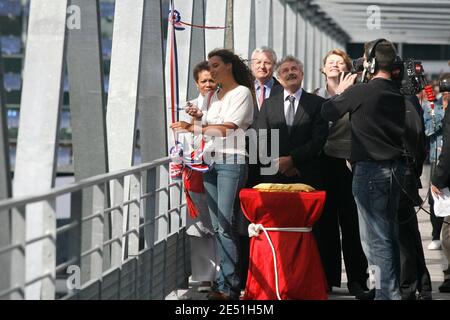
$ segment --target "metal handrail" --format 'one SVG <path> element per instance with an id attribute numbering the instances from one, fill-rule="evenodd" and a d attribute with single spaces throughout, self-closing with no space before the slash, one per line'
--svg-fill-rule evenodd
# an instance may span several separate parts
<path id="1" fill-rule="evenodd" d="M 102 221 L 116 210 L 122 210 L 135 204 L 138 209 L 142 204 L 144 199 L 157 196 L 158 192 L 165 193 L 170 197 L 172 187 L 182 192 L 183 183 L 179 181 L 170 181 L 169 175 L 154 186 L 152 191 L 147 191 L 148 186 L 142 189 L 143 178 L 148 174 L 153 177 L 159 172 L 155 169 L 166 168 L 171 160 L 167 157 L 112 173 L 107 173 L 88 178 L 65 186 L 51 189 L 47 191 L 24 197 L 11 198 L 0 201 L 0 215 L 2 212 L 15 215 L 20 223 L 26 223 L 28 212 L 27 206 L 39 202 L 55 202 L 58 197 L 78 193 L 82 196 L 87 189 L 97 186 L 104 189 L 97 200 L 104 202 L 104 207 L 95 209 L 86 216 L 78 216 L 65 225 L 57 227 L 53 220 L 43 233 L 36 237 L 30 239 L 26 238 L 23 229 L 12 243 L 0 248 L 0 255 L 20 250 L 23 252 L 11 263 L 25 269 L 26 258 L 25 247 L 43 240 L 47 240 L 51 255 L 39 275 L 34 273 L 30 279 L 24 269 L 11 280 L 20 284 L 11 284 L 11 288 L 7 288 L 1 292 L 0 297 L 5 297 L 18 291 L 18 297 L 25 297 L 25 288 L 45 279 L 45 296 L 51 298 L 55 291 L 55 275 L 60 273 L 73 264 L 81 264 L 81 260 L 97 252 L 102 255 L 105 247 L 111 246 L 111 258 L 114 250 L 114 263 L 110 260 L 111 268 L 121 267 L 127 260 L 117 262 L 120 255 L 120 248 L 128 248 L 128 253 L 122 253 L 122 259 L 139 256 L 141 251 L 138 243 L 134 236 L 140 237 L 142 229 L 157 224 L 160 219 L 166 221 L 167 226 L 162 228 L 163 232 L 162 236 L 166 239 L 184 227 L 181 216 L 182 210 L 186 206 L 181 197 L 178 205 L 167 203 L 168 207 L 159 212 L 153 213 L 149 221 L 135 221 L 122 232 L 114 232 L 103 239 L 92 247 L 83 249 L 77 243 L 73 249 L 76 257 L 72 256 L 67 260 L 58 264 L 52 261 L 56 256 L 56 244 L 57 236 L 77 229 L 77 237 L 82 237 L 81 233 L 83 224 L 96 218 Z M 129 194 L 129 198 L 120 199 L 121 203 L 108 204 L 102 199 L 109 194 L 107 186 L 117 182 L 122 185 L 132 175 L 139 176 L 138 182 L 140 186 L 137 195 L 135 190 L 133 196 Z M 90 275 L 88 268 L 82 270 L 88 270 L 86 274 L 96 280 L 101 280 L 108 271 L 104 271 L 100 274 L 96 271 L 95 275 Z M 171 227 L 171 215 L 175 215 L 180 221 L 176 230 Z M 50 208 L 51 219 L 57 219 L 54 204 Z M 149 245 L 153 246 L 164 240 L 158 236 L 158 240 L 154 238 Z M 103 263 L 103 256 L 99 261 L 95 260 L 96 266 Z M 133 234 L 132 242 L 128 243 L 128 241 Z M 178 194 L 174 197 L 179 198 Z"/>
<path id="2" fill-rule="evenodd" d="M 107 182 L 137 173 L 155 168 L 164 165 L 168 164 L 170 160 L 168 156 L 154 161 L 136 166 L 130 169 L 126 169 L 111 173 L 102 174 L 79 181 L 66 186 L 55 188 L 49 191 L 30 196 L 27 196 L 7 199 L 0 202 L 0 213 L 8 210 L 14 207 L 21 207 L 31 203 L 48 200 L 50 198 L 55 198 L 62 195 L 74 192 L 103 183 Z M 168 186 L 169 188 L 172 184 Z"/>

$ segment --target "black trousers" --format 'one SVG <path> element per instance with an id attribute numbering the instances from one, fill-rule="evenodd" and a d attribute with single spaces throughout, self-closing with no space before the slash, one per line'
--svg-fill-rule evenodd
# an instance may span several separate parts
<path id="1" fill-rule="evenodd" d="M 335 158 L 323 155 L 321 159 L 321 167 L 327 195 L 324 211 L 321 217 L 315 225 L 313 230 L 318 246 L 322 262 L 329 286 L 340 287 L 342 267 L 341 264 L 341 247 L 343 254 L 348 283 L 355 282 L 359 283 L 364 287 L 366 283 L 368 276 L 367 270 L 368 264 L 361 245 L 359 229 L 357 209 L 352 192 L 352 173 L 347 167 L 345 159 Z"/>
<path id="2" fill-rule="evenodd" d="M 400 258 L 401 265 L 400 278 L 400 287 L 403 299 L 414 299 L 415 297 L 416 291 L 424 296 L 431 296 L 432 287 L 430 275 L 426 266 L 423 248 L 417 218 L 414 207 L 412 205 L 401 205 L 399 209 L 399 236 Z"/>
<path id="3" fill-rule="evenodd" d="M 431 194 L 431 191 L 429 190 L 428 198 L 428 202 L 430 206 L 430 219 L 432 226 L 432 240 L 440 240 L 440 236 L 444 218 L 442 217 L 436 217 L 434 211 L 434 200 Z M 436 162 L 432 162 L 431 164 L 431 168 L 430 177 L 432 177 L 436 166 Z"/>

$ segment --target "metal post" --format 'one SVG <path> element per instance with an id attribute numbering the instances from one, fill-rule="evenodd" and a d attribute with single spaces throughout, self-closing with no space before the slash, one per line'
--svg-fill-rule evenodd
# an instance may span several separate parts
<path id="1" fill-rule="evenodd" d="M 8 129 L 7 122 L 7 118 L 6 99 L 4 93 L 3 67 L 3 63 L 1 53 L 1 43 L 0 45 L 0 200 L 8 198 L 11 196 L 11 176 L 10 172 L 9 149 Z"/>
<path id="2" fill-rule="evenodd" d="M 198 96 L 198 92 L 193 76 L 193 70 L 196 64 L 200 62 L 205 60 L 205 30 L 200 28 L 192 28 L 191 41 L 190 50 L 191 52 L 189 66 L 187 99 L 190 100 L 195 98 Z M 201 25 L 205 25 L 205 19 L 204 0 L 194 0 L 193 16 L 192 18 L 193 24 Z"/>
<path id="3" fill-rule="evenodd" d="M 251 4 L 250 23 L 250 38 L 248 54 L 248 59 L 251 59 L 251 55 L 253 51 L 256 47 L 256 14 L 255 1 L 257 0 L 251 0 Z"/>
<path id="4" fill-rule="evenodd" d="M 128 224 L 127 231 L 134 230 L 126 237 L 127 249 L 127 257 L 130 258 L 137 257 L 139 253 L 139 226 L 140 220 L 141 198 L 142 191 L 141 183 L 142 179 L 140 174 L 132 174 L 130 181 L 130 200 L 134 200 L 130 205 L 129 209 Z"/>
<path id="5" fill-rule="evenodd" d="M 296 56 L 302 61 L 305 66 L 306 64 L 306 45 L 307 47 L 306 38 L 306 24 L 305 20 L 300 13 L 301 12 L 297 12 L 297 49 Z"/>
<path id="6" fill-rule="evenodd" d="M 206 25 L 213 26 L 226 26 L 227 21 L 226 19 L 227 5 L 227 1 L 221 0 L 208 0 L 206 3 L 206 10 L 205 21 Z M 225 30 L 205 30 L 205 51 L 206 57 L 209 52 L 216 48 L 225 48 Z"/>
<path id="7" fill-rule="evenodd" d="M 105 102 L 103 80 L 103 64 L 100 34 L 100 16 L 98 0 L 91 1 L 75 0 L 70 0 L 70 5 L 78 7 L 80 15 L 80 29 L 75 28 L 68 31 L 67 65 L 70 90 L 70 99 L 73 153 L 74 153 L 74 170 L 76 181 L 107 172 L 106 128 L 105 117 Z M 100 200 L 93 199 L 92 188 L 83 191 L 82 207 L 80 209 L 81 218 L 92 214 L 94 201 L 103 201 L 103 194 L 99 194 Z M 93 240 L 93 226 L 94 220 L 88 220 L 82 227 L 81 252 L 91 249 Z M 81 260 L 82 283 L 88 282 L 91 278 L 90 266 L 91 262 L 91 255 Z M 72 197 L 72 203 L 77 199 Z M 71 217 L 75 220 L 80 220 L 76 217 Z"/>
<path id="8" fill-rule="evenodd" d="M 304 85 L 302 86 L 307 90 L 305 91 L 310 91 L 314 90 L 313 86 L 314 86 L 313 80 L 314 74 L 314 62 L 315 58 L 314 53 L 314 41 L 316 40 L 314 37 L 314 32 L 313 25 L 308 21 L 306 21 L 306 58 L 305 73 Z"/>
<path id="9" fill-rule="evenodd" d="M 152 248 L 156 239 L 156 227 L 155 216 L 157 211 L 156 208 L 158 208 L 157 201 L 158 198 L 155 192 L 157 184 L 157 177 L 159 177 L 159 172 L 158 168 L 153 168 L 155 169 L 148 170 L 146 174 L 145 189 L 144 193 L 149 195 L 145 200 L 144 205 L 145 209 L 144 216 L 144 224 L 145 222 L 144 231 L 144 245 L 145 249 Z"/>
<path id="10" fill-rule="evenodd" d="M 161 0 L 144 2 L 144 16 L 142 42 L 138 103 L 140 126 L 140 141 L 142 161 L 149 162 L 167 155 L 167 144 L 165 102 L 164 80 L 163 53 Z"/>
<path id="11" fill-rule="evenodd" d="M 1 42 L 0 45 L 0 200 L 11 197 L 11 183 L 10 172 L 9 149 L 6 103 L 4 94 L 3 65 L 1 52 Z M 9 245 L 11 241 L 11 224 L 10 213 L 7 211 L 0 211 L 0 248 Z M 5 253 L 0 255 L 0 276 L 0 293 L 4 289 L 9 288 L 10 284 L 10 274 L 11 270 L 10 261 L 10 253 Z"/>
<path id="12" fill-rule="evenodd" d="M 41 280 L 42 286 L 41 299 L 46 300 L 55 300 L 56 266 L 56 203 L 55 199 L 50 199 L 40 204 L 36 204 L 36 206 L 42 206 L 44 214 L 44 233 L 47 237 L 42 240 L 42 252 L 43 274 L 47 276 Z"/>
<path id="13" fill-rule="evenodd" d="M 114 239 L 111 245 L 111 269 L 115 269 L 121 267 L 123 260 L 123 252 L 124 248 L 123 233 L 124 228 L 123 224 L 124 218 L 124 208 L 123 203 L 125 198 L 124 195 L 124 184 L 127 179 L 119 178 L 114 180 L 111 184 L 113 185 L 112 189 L 115 194 L 112 194 L 113 202 L 111 203 L 112 207 L 117 207 L 109 213 L 111 217 L 112 225 L 111 235 L 111 239 Z"/>
<path id="14" fill-rule="evenodd" d="M 92 237 L 91 248 L 98 248 L 95 252 L 90 255 L 90 265 L 89 267 L 91 279 L 101 279 L 102 273 L 109 265 L 110 256 L 109 251 L 104 249 L 103 243 L 105 238 L 106 238 L 104 230 L 106 224 L 104 210 L 108 203 L 109 199 L 106 191 L 107 183 L 93 186 L 91 192 L 93 201 L 92 204 L 92 214 L 99 214 L 91 221 L 91 233 Z"/>
<path id="15" fill-rule="evenodd" d="M 21 102 L 20 128 L 18 136 L 14 183 L 14 196 L 19 197 L 49 190 L 54 184 L 56 160 L 57 137 L 62 94 L 63 64 L 65 41 L 67 0 L 43 0 L 31 2 L 26 51 Z M 51 206 L 36 204 L 27 207 L 27 240 L 41 236 L 47 230 L 51 230 L 54 222 L 51 222 Z M 39 241 L 26 246 L 27 263 L 26 267 L 27 281 L 43 275 L 46 271 L 47 264 L 42 258 L 42 253 L 47 252 L 46 241 Z M 51 284 L 45 280 L 35 282 L 26 288 L 26 299 L 37 299 L 54 296 L 54 286 L 52 295 Z"/>
<path id="16" fill-rule="evenodd" d="M 86 194 L 89 189 L 82 190 L 78 190 L 70 193 L 70 219 L 71 223 L 77 222 L 79 226 L 66 232 L 69 240 L 67 244 L 67 260 L 77 259 L 77 266 L 81 268 L 81 284 L 83 284 L 88 281 L 89 281 L 90 277 L 89 271 L 81 257 L 83 243 L 83 237 L 82 214 L 82 206 L 84 194 Z M 67 273 L 68 270 L 64 270 L 63 273 Z"/>
<path id="17" fill-rule="evenodd" d="M 271 10 L 272 4 L 272 0 L 255 0 L 255 25 L 256 43 L 256 47 L 267 46 L 271 46 L 271 43 L 269 41 L 269 35 L 271 31 L 271 25 L 270 21 L 272 20 Z"/>
<path id="18" fill-rule="evenodd" d="M 285 19 L 286 5 L 283 0 L 273 0 L 272 6 L 273 26 L 273 48 L 277 55 L 277 57 L 283 57 L 285 54 L 285 44 L 286 38 L 285 34 L 286 29 L 285 26 Z"/>
<path id="19" fill-rule="evenodd" d="M 26 213 L 25 206 L 12 209 L 11 218 L 11 244 L 20 244 L 19 248 L 14 250 L 11 254 L 11 271 L 10 284 L 11 288 L 16 288 L 18 289 L 10 294 L 10 300 L 25 299 L 25 277 L 26 267 L 25 252 L 26 226 L 25 215 Z"/>
<path id="20" fill-rule="evenodd" d="M 321 32 L 318 26 L 314 26 L 314 39 L 315 39 L 314 43 L 315 47 L 314 56 L 314 66 L 312 71 L 314 75 L 314 85 L 312 89 L 313 90 L 314 90 L 319 87 L 320 87 L 320 82 L 322 79 L 321 75 L 319 71 L 319 70 L 321 66 L 322 56 L 321 57 L 322 52 L 321 47 Z"/>
<path id="21" fill-rule="evenodd" d="M 225 45 L 224 47 L 231 50 L 234 50 L 234 35 L 233 31 L 235 27 L 234 26 L 234 19 L 233 14 L 234 0 L 227 0 L 226 15 L 226 24 L 228 27 L 225 31 Z"/>
<path id="22" fill-rule="evenodd" d="M 165 77 L 163 63 L 162 18 L 161 0 L 144 2 L 144 14 L 139 89 L 139 97 L 138 101 L 140 128 L 140 141 L 142 161 L 147 162 L 160 158 L 168 154 L 167 146 L 166 107 L 164 83 L 165 83 Z M 147 199 L 143 204 L 144 222 L 153 221 L 156 212 L 166 212 L 168 208 L 167 194 L 159 194 Z M 153 192 L 160 185 L 160 181 L 168 181 L 168 171 L 157 169 L 147 171 L 144 181 L 146 188 L 146 192 Z M 145 243 L 145 248 L 152 247 L 155 239 L 155 224 L 150 225 L 146 225 L 144 229 Z M 154 79 L 161 79 L 155 82 Z"/>
<path id="23" fill-rule="evenodd" d="M 139 84 L 139 72 L 141 53 L 142 29 L 144 3 L 143 0 L 117 0 L 115 4 L 115 12 L 111 61 L 110 82 L 107 111 L 106 116 L 108 149 L 109 169 L 112 172 L 130 167 L 133 162 L 133 158 L 135 143 L 136 119 L 136 114 Z"/>
<path id="24" fill-rule="evenodd" d="M 107 111 L 106 115 L 109 170 L 113 172 L 119 170 L 129 168 L 133 163 L 136 132 L 137 104 L 139 93 L 139 74 L 143 24 L 144 0 L 116 0 L 115 5 L 115 11 L 112 50 L 111 60 L 110 83 Z M 118 215 L 113 215 L 112 223 L 122 226 L 127 224 L 127 208 L 123 208 L 122 222 L 113 220 Z M 126 201 L 129 195 L 129 178 L 125 178 L 124 191 Z M 111 184 L 111 203 L 118 203 L 114 198 L 117 193 L 113 188 L 115 184 Z M 116 258 L 112 252 L 112 263 L 114 266 Z M 112 225 L 112 230 L 116 230 L 116 226 Z"/>
<path id="25" fill-rule="evenodd" d="M 234 0 L 233 13 L 233 20 L 234 42 L 234 52 L 240 56 L 244 59 L 249 59 L 251 22 L 251 16 L 253 0 Z"/>
<path id="26" fill-rule="evenodd" d="M 297 23 L 297 2 L 293 2 L 295 3 L 286 4 L 286 55 L 295 55 L 297 51 L 297 34 L 298 30 Z"/>

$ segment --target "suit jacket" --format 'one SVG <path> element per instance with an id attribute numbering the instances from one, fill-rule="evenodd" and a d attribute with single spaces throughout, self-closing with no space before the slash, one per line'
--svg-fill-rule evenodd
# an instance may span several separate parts
<path id="1" fill-rule="evenodd" d="M 412 206 L 419 206 L 423 201 L 419 194 L 419 190 L 421 187 L 420 177 L 422 173 L 423 164 L 425 160 L 425 138 L 424 129 L 423 112 L 419 102 L 416 96 L 405 96 L 405 129 L 403 139 L 407 154 L 407 166 L 402 186 L 408 194 L 407 196 L 403 191 L 400 196 L 400 200 L 399 204 L 400 208 L 406 208 Z"/>
<path id="2" fill-rule="evenodd" d="M 443 144 L 442 149 L 432 180 L 433 185 L 441 189 L 445 187 L 450 187 L 450 112 L 447 110 L 444 117 L 443 124 Z"/>
<path id="3" fill-rule="evenodd" d="M 326 100 L 321 97 L 303 91 L 299 103 L 294 119 L 294 123 L 289 134 L 284 112 L 284 96 L 283 92 L 269 98 L 264 102 L 257 120 L 257 129 L 268 129 L 268 150 L 270 147 L 270 131 L 274 129 L 279 129 L 279 156 L 291 156 L 295 167 L 300 171 L 300 176 L 292 177 L 288 177 L 279 173 L 272 176 L 261 176 L 262 182 L 285 183 L 307 183 L 317 188 L 321 188 L 320 168 L 318 166 L 318 157 L 326 141 L 328 134 L 328 123 L 321 116 L 321 109 L 322 103 Z"/>
<path id="4" fill-rule="evenodd" d="M 274 76 L 273 78 L 274 82 L 269 95 L 269 98 L 283 92 L 284 90 L 284 89 L 277 79 Z M 256 120 L 260 112 L 260 109 L 258 109 L 258 105 L 256 104 L 254 105 L 254 109 L 253 126 L 251 127 L 255 128 Z"/>
<path id="5" fill-rule="evenodd" d="M 250 188 L 261 182 L 260 175 L 260 166 L 259 161 L 257 164 L 253 163 L 249 164 L 249 169 L 247 182 L 245 186 Z M 284 89 L 277 79 L 273 78 L 274 82 L 270 92 L 269 98 L 278 94 L 283 93 Z M 260 112 L 257 103 L 254 104 L 254 109 L 253 122 L 250 128 L 257 130 L 257 118 Z M 247 138 L 247 152 L 250 148 L 249 145 L 251 144 L 254 149 L 256 149 L 255 145 L 258 143 L 252 138 Z"/>

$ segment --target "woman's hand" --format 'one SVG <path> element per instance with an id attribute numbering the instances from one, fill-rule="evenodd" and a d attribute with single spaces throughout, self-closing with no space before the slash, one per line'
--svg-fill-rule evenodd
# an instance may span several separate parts
<path id="1" fill-rule="evenodd" d="M 201 110 L 195 105 L 190 102 L 188 102 L 185 108 L 185 112 L 190 116 L 194 117 L 194 118 L 198 119 L 202 118 L 203 114 Z"/>
<path id="2" fill-rule="evenodd" d="M 178 121 L 180 122 L 176 122 L 171 125 L 170 128 L 178 132 L 192 132 L 193 130 L 193 124 L 188 123 L 184 121 Z"/>

